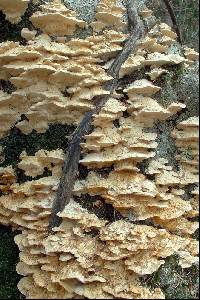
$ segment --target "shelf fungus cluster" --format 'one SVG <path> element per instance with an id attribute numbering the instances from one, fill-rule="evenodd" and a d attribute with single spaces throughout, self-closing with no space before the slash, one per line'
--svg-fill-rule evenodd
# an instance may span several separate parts
<path id="1" fill-rule="evenodd" d="M 106 32 L 105 37 L 92 37 L 87 40 L 73 40 L 65 44 L 52 42 L 48 36 L 42 36 L 37 39 L 31 44 L 25 47 L 13 42 L 8 42 L 0 44 L 0 62 L 1 68 L 0 79 L 8 80 L 16 87 L 16 91 L 10 94 L 1 91 L 0 98 L 0 136 L 3 137 L 14 124 L 24 133 L 29 133 L 34 129 L 38 132 L 46 132 L 49 123 L 58 122 L 65 124 L 77 124 L 80 120 L 85 112 L 93 108 L 92 99 L 95 96 L 108 94 L 108 92 L 102 88 L 103 84 L 111 79 L 106 73 L 103 68 L 97 65 L 101 55 L 113 55 L 121 49 L 120 43 L 123 39 L 113 32 Z M 22 113 L 26 116 L 26 120 L 20 121 Z M 116 41 L 110 39 L 114 37 Z M 105 45 L 105 49 L 102 45 Z"/>
<path id="2" fill-rule="evenodd" d="M 20 262 L 17 266 L 17 271 L 25 277 L 20 281 L 18 286 L 21 292 L 31 299 L 36 299 L 40 296 L 43 299 L 58 297 L 62 299 L 68 298 L 85 297 L 91 299 L 99 298 L 110 299 L 116 298 L 157 299 L 164 299 L 164 294 L 158 289 L 151 291 L 140 284 L 139 277 L 154 272 L 164 263 L 164 259 L 174 253 L 180 253 L 180 262 L 181 266 L 187 266 L 197 261 L 198 243 L 189 237 L 183 237 L 171 234 L 165 229 L 157 229 L 151 226 L 137 225 L 125 220 L 116 221 L 112 223 L 100 219 L 95 215 L 90 213 L 72 200 L 68 204 L 63 212 L 59 214 L 63 219 L 61 226 L 54 229 L 56 234 L 47 236 L 46 229 L 48 218 L 59 177 L 55 175 L 37 180 L 33 180 L 20 185 L 16 181 L 12 167 L 0 170 L 1 188 L 5 193 L 1 198 L 1 222 L 10 224 L 22 229 L 22 234 L 16 236 L 15 240 L 20 250 Z M 52 161 L 55 167 L 59 167 L 62 156 L 61 152 L 40 152 L 34 158 L 38 161 L 43 161 L 42 165 L 50 168 Z M 33 161 L 33 157 L 28 157 L 23 154 L 21 167 L 28 172 L 24 159 Z M 41 173 L 41 166 L 38 166 L 38 174 Z"/>
<path id="3" fill-rule="evenodd" d="M 123 16 L 126 11 L 126 9 L 125 8 L 118 5 L 117 6 L 117 1 L 109 0 L 101 0 L 97 6 L 96 13 L 96 20 L 90 24 L 94 31 L 95 32 L 99 32 L 103 30 L 104 28 L 109 27 L 113 27 L 118 30 L 122 30 L 126 26 L 126 22 L 123 21 Z"/>
<path id="4" fill-rule="evenodd" d="M 0 224 L 9 225 L 22 231 L 14 239 L 20 250 L 20 261 L 17 266 L 17 272 L 23 276 L 18 285 L 19 291 L 29 299 L 164 299 L 165 295 L 160 288 L 150 289 L 142 283 L 141 277 L 156 272 L 169 256 L 177 253 L 181 268 L 187 268 L 198 262 L 198 243 L 193 236 L 199 225 L 195 220 L 198 215 L 198 140 L 199 119 L 193 116 L 177 124 L 171 134 L 178 148 L 176 160 L 179 167 L 176 171 L 166 159 L 157 155 L 158 136 L 152 128 L 156 121 L 165 121 L 180 112 L 186 106 L 182 103 L 174 102 L 164 108 L 158 101 L 161 88 L 156 80 L 163 74 L 170 72 L 169 66 L 181 65 L 188 68 L 198 57 L 198 53 L 189 48 L 185 49 L 184 55 L 172 54 L 169 50 L 176 40 L 177 36 L 167 24 L 161 23 L 154 26 L 137 44 L 137 48 L 122 65 L 119 75 L 123 88 L 119 86 L 93 120 L 93 131 L 81 142 L 82 156 L 79 163 L 88 169 L 88 174 L 82 179 L 77 179 L 73 191 L 74 196 L 59 215 L 62 219 L 61 225 L 53 229 L 54 234 L 48 234 L 47 230 L 53 202 L 58 188 L 65 156 L 61 149 L 55 149 L 50 151 L 41 149 L 33 155 L 28 155 L 24 150 L 21 154 L 17 166 L 27 177 L 27 181 L 20 184 L 13 166 L 0 167 Z M 85 113 L 93 108 L 93 97 L 111 94 L 105 87 L 112 78 L 107 71 L 128 37 L 124 15 L 126 10 L 114 0 L 100 0 L 94 21 L 90 24 L 78 19 L 73 11 L 67 8 L 61 1 L 53 0 L 43 4 L 30 18 L 36 30 L 23 29 L 21 34 L 28 42 L 24 45 L 10 41 L 0 44 L 0 79 L 10 82 L 15 88 L 13 92 L 0 91 L 0 138 L 5 137 L 14 125 L 26 135 L 34 130 L 39 133 L 45 132 L 51 123 L 77 125 Z M 121 214 L 121 219 L 112 221 L 99 217 L 82 206 L 76 201 L 78 197 L 84 200 L 88 194 L 102 199 Z M 0 7 L 10 21 L 16 22 L 24 12 L 29 0 L 15 0 L 18 10 L 14 15 L 9 6 L 11 1 L 0 0 Z M 77 27 L 84 28 L 88 26 L 93 27 L 93 34 L 83 39 L 66 37 L 73 34 Z M 140 15 L 144 18 L 151 16 L 152 11 L 143 6 Z M 144 171 L 140 166 L 144 161 L 148 163 Z M 141 74 L 138 79 L 133 76 L 134 72 Z M 102 168 L 106 168 L 106 172 L 101 172 Z"/>
<path id="5" fill-rule="evenodd" d="M 77 124 L 81 119 L 85 112 L 93 109 L 92 97 L 109 94 L 102 86 L 112 79 L 99 64 L 104 59 L 108 60 L 115 56 L 122 48 L 122 43 L 127 39 L 127 34 L 120 33 L 112 29 L 105 30 L 101 35 L 90 36 L 86 39 L 72 39 L 66 43 L 64 36 L 53 43 L 50 36 L 44 33 L 35 38 L 35 29 L 32 34 L 25 29 L 21 32 L 29 40 L 26 46 L 22 46 L 18 43 L 12 42 L 5 42 L 0 44 L 0 79 L 9 81 L 16 87 L 16 91 L 10 94 L 1 91 L 0 96 L 0 137 L 6 135 L 11 127 L 15 124 L 23 133 L 28 134 L 34 129 L 40 133 L 46 131 L 50 123 L 58 122 L 64 124 Z M 58 1 L 48 3 L 42 8 L 45 13 L 53 15 L 60 11 L 65 14 L 65 9 L 61 9 Z M 37 14 L 41 14 L 42 21 L 44 16 L 41 11 L 32 16 L 33 20 Z M 21 121 L 21 114 L 25 115 L 26 119 Z M 66 25 L 63 26 L 67 31 L 70 27 Z M 57 32 L 57 24 L 52 27 Z M 46 23 L 49 30 L 50 25 L 48 20 Z M 67 17 L 67 20 L 73 17 Z"/>
<path id="6" fill-rule="evenodd" d="M 0 0 L 0 8 L 6 16 L 6 19 L 10 21 L 11 23 L 15 24 L 19 22 L 20 22 L 21 18 L 24 14 L 27 8 L 30 1 L 31 0 Z"/>
<path id="7" fill-rule="evenodd" d="M 86 22 L 82 20 L 78 20 L 76 17 L 76 13 L 75 12 L 71 10 L 66 8 L 64 4 L 62 4 L 60 0 L 54 0 L 54 1 L 40 6 L 41 10 L 33 14 L 30 18 L 30 20 L 35 27 L 40 29 L 45 33 L 50 35 L 59 36 L 72 35 L 75 31 L 77 26 L 83 29 L 86 27 Z"/>

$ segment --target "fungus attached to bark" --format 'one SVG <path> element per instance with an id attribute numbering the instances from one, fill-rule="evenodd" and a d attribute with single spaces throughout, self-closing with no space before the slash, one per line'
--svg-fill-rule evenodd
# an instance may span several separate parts
<path id="1" fill-rule="evenodd" d="M 25 171 L 25 175 L 28 176 L 35 177 L 43 174 L 45 168 L 51 170 L 53 174 L 60 176 L 60 170 L 64 160 L 64 155 L 63 151 L 58 149 L 59 150 L 48 151 L 40 150 L 33 156 L 27 156 L 26 152 L 22 152 L 20 156 L 21 160 L 19 164 L 18 165 L 19 168 Z M 58 172 L 58 175 L 57 174 L 56 172 Z"/>
<path id="2" fill-rule="evenodd" d="M 33 40 L 35 37 L 37 33 L 37 31 L 35 30 L 30 30 L 27 28 L 23 28 L 21 31 L 21 36 L 28 41 L 31 40 Z"/>
<path id="3" fill-rule="evenodd" d="M 163 74 L 165 74 L 169 72 L 165 69 L 159 68 L 153 68 L 150 70 L 151 71 L 146 73 L 150 78 L 150 79 L 154 81 L 155 80 L 161 76 Z"/>
<path id="4" fill-rule="evenodd" d="M 2 45 L 0 56 L 0 63 L 2 70 L 1 77 L 5 80 L 9 80 L 17 87 L 17 91 L 10 95 L 1 92 L 0 111 L 2 125 L 0 131 L 1 136 L 5 135 L 11 126 L 15 124 L 23 132 L 27 134 L 34 129 L 41 133 L 47 130 L 49 123 L 58 121 L 65 124 L 77 124 L 85 112 L 92 109 L 93 106 L 91 101 L 93 97 L 108 94 L 106 90 L 102 88 L 103 84 L 112 78 L 106 74 L 104 69 L 96 64 L 99 62 L 96 52 L 99 49 L 92 49 L 93 42 L 89 41 L 75 39 L 65 44 L 52 43 L 47 39 L 42 39 L 43 35 L 25 47 L 21 46 L 17 43 L 9 42 Z M 69 97 L 64 97 L 62 91 L 67 89 L 69 93 Z M 26 116 L 26 120 L 20 121 L 20 117 L 23 113 Z M 40 41 L 46 42 L 41 46 Z M 88 54 L 91 54 L 91 59 L 88 58 Z"/>
<path id="5" fill-rule="evenodd" d="M 144 18 L 150 17 L 153 13 L 154 12 L 146 7 L 145 8 L 139 11 L 139 14 Z"/>
<path id="6" fill-rule="evenodd" d="M 195 61 L 199 59 L 199 53 L 194 50 L 194 49 L 186 47 L 185 50 L 185 55 L 187 59 L 191 61 Z"/>
<path id="7" fill-rule="evenodd" d="M 21 34 L 28 41 L 25 46 L 12 42 L 5 42 L 0 45 L 0 79 L 9 80 L 17 89 L 10 94 L 0 91 L 0 137 L 7 135 L 11 127 L 15 126 L 27 135 L 35 129 L 38 133 L 47 131 L 50 123 L 79 125 L 69 140 L 69 148 L 65 158 L 63 150 L 56 149 L 49 151 L 40 149 L 32 156 L 23 151 L 16 166 L 30 177 L 25 183 L 18 184 L 14 169 L 10 166 L 0 169 L 0 222 L 23 232 L 14 238 L 20 250 L 20 261 L 17 266 L 17 272 L 23 276 L 18 285 L 19 290 L 28 299 L 75 299 L 79 297 L 93 299 L 164 299 L 164 295 L 160 288 L 150 289 L 142 284 L 140 278 L 156 272 L 169 256 L 178 254 L 180 267 L 187 268 L 198 262 L 198 243 L 192 236 L 199 225 L 190 218 L 198 216 L 198 206 L 199 190 L 195 187 L 198 181 L 198 118 L 193 117 L 178 124 L 171 133 L 179 152 L 176 158 L 179 167 L 176 171 L 159 152 L 158 144 L 160 132 L 155 132 L 154 122 L 165 121 L 179 113 L 186 105 L 175 101 L 163 108 L 159 101 L 159 93 L 155 100 L 152 96 L 162 89 L 157 83 L 151 83 L 165 73 L 170 72 L 167 67 L 191 62 L 197 58 L 197 53 L 187 48 L 184 57 L 178 54 L 169 54 L 169 46 L 176 40 L 177 34 L 166 24 L 158 24 L 144 34 L 134 5 L 128 13 L 131 34 L 119 32 L 126 26 L 123 15 L 126 10 L 114 0 L 101 0 L 97 6 L 96 21 L 90 23 L 94 30 L 93 34 L 84 39 L 74 38 L 68 41 L 67 35 L 72 35 L 77 27 L 82 28 L 87 27 L 86 21 L 76 19 L 76 14 L 58 0 L 54 0 L 40 6 L 41 10 L 34 13 L 30 19 L 36 27 L 44 32 L 36 36 L 36 32 L 23 28 Z M 60 186 L 62 182 L 67 192 L 67 200 L 62 209 L 56 211 L 56 216 L 62 220 L 50 229 L 53 234 L 49 234 L 49 222 L 55 202 L 59 207 Z M 100 196 L 102 204 L 108 211 L 109 217 L 98 207 L 101 218 L 95 214 L 97 207 L 91 205 L 91 196 L 98 201 Z M 141 77 L 132 79 L 132 73 L 146 67 L 145 71 L 151 81 Z M 79 164 L 88 169 L 84 174 L 84 179 L 76 179 Z M 139 14 L 147 19 L 152 12 L 143 6 Z M 71 185 L 59 179 L 66 171 Z M 145 170 L 140 165 L 144 163 L 148 163 Z M 104 166 L 106 169 L 106 176 L 102 175 Z M 151 226 L 142 224 L 151 221 Z M 137 22 L 134 27 L 130 20 Z M 191 183 L 193 188 L 187 190 Z M 45 169 L 50 171 L 47 176 Z M 81 152 L 81 159 L 77 156 Z"/>
<path id="8" fill-rule="evenodd" d="M 152 83 L 145 79 L 141 79 L 143 80 L 137 80 L 130 85 L 124 91 L 128 93 L 129 96 L 133 94 L 151 95 L 152 95 L 158 92 L 161 88 L 152 84 Z"/>
<path id="9" fill-rule="evenodd" d="M 143 56 L 137 55 L 131 55 L 122 66 L 120 70 L 119 77 L 120 75 L 120 79 L 121 78 L 126 75 L 128 75 L 134 71 L 139 69 L 143 67 L 145 63 L 145 58 Z"/>
<path id="10" fill-rule="evenodd" d="M 171 27 L 164 23 L 162 23 L 159 25 L 160 31 L 164 36 L 165 36 L 169 37 L 173 39 L 176 39 L 177 38 L 177 34 L 176 33 L 172 31 Z"/>
<path id="11" fill-rule="evenodd" d="M 195 183 L 197 183 L 199 179 L 199 168 L 198 170 L 199 162 L 199 117 L 192 117 L 188 119 L 179 123 L 172 133 L 172 135 L 176 140 L 176 144 L 180 151 L 180 154 L 176 157 L 181 163 L 181 168 L 180 172 L 182 176 L 181 180 L 181 184 L 185 185 Z"/>
<path id="12" fill-rule="evenodd" d="M 40 29 L 46 34 L 59 36 L 72 35 L 76 29 L 77 26 L 81 28 L 85 28 L 86 26 L 86 22 L 82 20 L 78 20 L 76 17 L 76 14 L 72 11 L 68 9 L 62 4 L 60 0 L 54 0 L 54 1 L 40 6 L 41 10 L 35 13 L 30 17 L 30 21 L 32 22 L 35 27 Z"/>
<path id="13" fill-rule="evenodd" d="M 146 65 L 154 66 L 159 67 L 165 65 L 177 65 L 187 61 L 186 59 L 178 54 L 165 54 L 154 52 L 156 53 L 149 54 L 146 60 Z"/>
<path id="14" fill-rule="evenodd" d="M 27 8 L 30 1 L 31 0 L 0 0 L 0 10 L 1 10 L 5 13 L 7 21 L 8 20 L 14 24 L 20 22 L 21 18 L 21 16 L 23 16 Z"/>
<path id="15" fill-rule="evenodd" d="M 101 0 L 97 6 L 96 15 L 95 14 L 96 21 L 95 21 L 90 24 L 94 31 L 95 32 L 99 32 L 103 30 L 104 28 L 112 26 L 113 27 L 118 30 L 122 30 L 125 26 L 126 24 L 122 19 L 123 15 L 126 11 L 127 10 L 123 7 L 116 5 L 117 1 L 115 0 Z"/>

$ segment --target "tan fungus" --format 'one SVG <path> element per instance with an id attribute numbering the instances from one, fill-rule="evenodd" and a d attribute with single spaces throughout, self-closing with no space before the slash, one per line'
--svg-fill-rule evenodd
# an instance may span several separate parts
<path id="1" fill-rule="evenodd" d="M 19 23 L 27 8 L 30 1 L 31 0 L 0 0 L 0 8 L 6 16 L 6 19 L 10 21 L 13 24 Z"/>
<path id="2" fill-rule="evenodd" d="M 85 28 L 86 26 L 86 22 L 82 20 L 77 20 L 75 12 L 72 11 L 66 8 L 64 4 L 62 4 L 60 0 L 54 0 L 54 1 L 40 6 L 41 10 L 35 13 L 30 17 L 30 21 L 32 22 L 35 27 L 40 29 L 45 33 L 51 35 L 61 36 L 68 35 L 72 35 L 76 29 L 76 27 Z"/>
<path id="3" fill-rule="evenodd" d="M 30 30 L 27 28 L 23 28 L 21 31 L 21 36 L 28 41 L 30 40 L 34 40 L 35 36 L 36 36 L 37 32 L 36 30 Z"/>
<path id="4" fill-rule="evenodd" d="M 94 32 L 99 32 L 103 30 L 105 28 L 110 26 L 116 28 L 117 30 L 121 30 L 125 27 L 126 23 L 123 20 L 123 15 L 126 11 L 127 10 L 123 7 L 117 5 L 117 1 L 115 0 L 101 0 L 97 6 L 95 18 L 96 18 L 96 21 L 94 21 L 89 25 L 93 28 Z"/>
<path id="5" fill-rule="evenodd" d="M 17 272 L 23 276 L 18 285 L 19 290 L 28 299 L 74 299 L 78 298 L 99 299 L 165 299 L 164 293 L 159 289 L 151 290 L 141 284 L 140 277 L 156 272 L 169 256 L 178 254 L 180 267 L 187 268 L 198 262 L 198 242 L 191 237 L 196 230 L 198 224 L 190 219 L 198 215 L 199 190 L 195 187 L 191 192 L 189 201 L 184 201 L 185 187 L 198 182 L 198 133 L 199 123 L 198 118 L 194 117 L 182 122 L 173 130 L 172 134 L 180 153 L 177 158 L 180 167 L 178 171 L 173 169 L 166 159 L 157 157 L 157 134 L 150 131 L 156 120 L 164 121 L 183 109 L 185 105 L 175 102 L 165 108 L 151 97 L 162 89 L 145 79 L 135 81 L 123 89 L 129 98 L 114 93 L 93 121 L 94 130 L 85 137 L 85 141 L 81 144 L 83 157 L 80 162 L 89 169 L 99 169 L 112 166 L 107 175 L 91 170 L 85 179 L 76 181 L 73 193 L 78 196 L 81 204 L 87 194 L 101 197 L 123 215 L 123 219 L 118 221 L 114 218 L 113 222 L 101 219 L 77 203 L 74 197 L 59 214 L 62 219 L 61 226 L 54 228 L 53 236 L 46 233 L 52 206 L 58 188 L 65 153 L 59 149 L 49 151 L 41 149 L 32 156 L 22 151 L 18 165 L 32 179 L 19 185 L 12 166 L 0 168 L 0 222 L 23 232 L 14 238 L 20 250 L 20 261 L 17 266 Z M 68 42 L 65 36 L 73 34 L 77 27 L 84 28 L 88 25 L 83 21 L 76 18 L 76 14 L 59 1 L 55 0 L 40 6 L 41 10 L 33 14 L 30 19 L 35 27 L 42 30 L 43 34 L 35 36 L 36 32 L 24 28 L 21 34 L 27 41 L 26 47 L 14 42 L 0 43 L 0 79 L 9 80 L 17 88 L 11 95 L 0 91 L 0 137 L 6 136 L 13 125 L 19 128 L 23 133 L 28 134 L 34 129 L 38 132 L 46 132 L 50 123 L 77 124 L 86 112 L 93 108 L 93 97 L 109 94 L 102 86 L 112 78 L 105 73 L 120 50 L 128 35 L 115 30 L 123 30 L 125 26 L 123 15 L 125 11 L 115 0 L 101 0 L 97 7 L 96 20 L 91 24 L 95 33 L 85 39 L 72 39 Z M 176 35 L 168 25 L 163 23 L 155 25 L 138 44 L 136 54 L 129 57 L 120 70 L 120 79 L 146 66 L 150 67 L 149 77 L 153 81 L 167 71 L 167 66 L 185 63 L 189 64 L 198 57 L 193 49 L 186 49 L 185 57 L 175 54 L 168 54 L 168 48 L 177 39 Z M 13 22 L 18 21 L 26 8 L 29 1 L 15 0 L 19 4 L 20 11 L 13 13 L 8 10 L 8 4 L 3 10 Z M 145 175 L 141 173 L 138 163 L 147 159 L 151 160 L 145 171 Z M 134 224 L 133 221 L 150 220 L 152 226 Z M 145 7 L 140 13 L 144 18 L 148 18 L 152 12 Z M 51 172 L 48 176 L 38 179 L 34 178 L 43 174 L 46 168 Z M 0 0 L 0 7 L 5 5 L 5 1 Z M 55 36 L 54 42 L 49 35 Z M 22 113 L 26 118 L 21 120 Z"/>

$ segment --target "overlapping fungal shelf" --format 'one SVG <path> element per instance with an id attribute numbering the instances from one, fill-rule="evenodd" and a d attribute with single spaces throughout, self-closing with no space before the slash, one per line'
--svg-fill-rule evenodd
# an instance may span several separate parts
<path id="1" fill-rule="evenodd" d="M 197 117 L 193 117 L 179 123 L 171 133 L 179 151 L 176 158 L 180 169 L 175 171 L 166 159 L 156 156 L 157 144 L 157 134 L 151 130 L 155 121 L 165 121 L 183 109 L 185 104 L 172 102 L 167 108 L 160 105 L 156 97 L 162 88 L 154 81 L 168 71 L 168 66 L 183 64 L 188 67 L 199 55 L 191 49 L 185 49 L 185 56 L 169 53 L 169 49 L 176 39 L 176 35 L 167 24 L 156 24 L 138 44 L 137 51 L 130 56 L 122 66 L 120 73 L 121 80 L 135 71 L 145 72 L 144 78 L 133 81 L 124 88 L 114 93 L 93 121 L 94 129 L 81 144 L 83 157 L 80 162 L 89 169 L 89 175 L 83 180 L 76 180 L 73 194 L 81 198 L 85 195 L 99 196 L 121 213 L 123 219 L 112 221 L 101 219 L 81 206 L 73 198 L 59 215 L 63 220 L 61 225 L 54 229 L 54 235 L 47 235 L 47 228 L 52 205 L 58 186 L 64 160 L 64 152 L 59 149 L 49 151 L 41 149 L 31 156 L 22 151 L 17 167 L 23 170 L 28 179 L 25 183 L 19 184 L 14 170 L 11 165 L 0 169 L 0 223 L 20 229 L 22 233 L 16 236 L 15 240 L 20 250 L 20 261 L 17 266 L 17 272 L 23 276 L 18 285 L 19 291 L 29 299 L 74 299 L 78 298 L 99 299 L 164 299 L 166 295 L 158 288 L 151 290 L 141 283 L 140 277 L 156 272 L 165 262 L 165 258 L 175 254 L 179 255 L 179 264 L 185 269 L 198 262 L 198 243 L 192 236 L 199 224 L 192 219 L 198 216 L 198 140 L 199 121 Z M 66 36 L 72 34 L 77 26 L 86 27 L 85 22 L 77 19 L 75 13 L 67 8 L 59 0 L 55 0 L 40 6 L 41 10 L 35 13 L 30 19 L 35 27 L 44 31 L 39 35 L 26 29 L 21 32 L 27 38 L 27 45 L 23 46 L 18 43 L 6 42 L 0 44 L 0 78 L 11 82 L 17 89 L 10 94 L 0 91 L 0 137 L 6 136 L 14 125 L 27 135 L 34 129 L 39 133 L 47 131 L 49 123 L 78 124 L 85 112 L 93 108 L 92 101 L 94 96 L 103 95 L 108 93 L 102 86 L 112 78 L 105 73 L 113 59 L 120 50 L 128 34 L 116 31 L 125 27 L 123 15 L 125 10 L 113 0 L 103 0 L 99 2 L 95 19 L 92 23 L 94 34 L 84 39 L 76 39 L 66 40 Z M 146 160 L 150 161 L 144 175 L 141 171 L 138 164 Z M 191 183 L 194 187 L 187 202 L 184 198 L 185 191 Z M 152 12 L 145 7 L 139 14 L 148 19 Z M 99 169 L 113 166 L 106 176 L 100 175 Z M 50 172 L 50 176 L 42 176 L 47 168 Z M 146 221 L 151 221 L 151 225 L 143 225 Z M 21 114 L 26 117 L 22 121 Z"/>
<path id="2" fill-rule="evenodd" d="M 44 33 L 51 35 L 60 36 L 71 35 L 75 32 L 76 28 L 76 27 L 85 28 L 86 26 L 86 22 L 82 20 L 78 20 L 76 17 L 76 13 L 72 10 L 68 9 L 62 4 L 60 0 L 56 0 L 48 3 L 40 6 L 41 10 L 33 14 L 30 18 L 30 20 L 32 23 L 36 28 L 40 28 Z"/>
<path id="3" fill-rule="evenodd" d="M 28 7 L 28 5 L 30 2 L 30 0 L 0 0 L 0 8 L 6 16 L 6 19 L 10 21 L 10 22 L 14 24 L 20 22 L 21 18 L 21 16 L 23 16 L 25 12 Z"/>
<path id="4" fill-rule="evenodd" d="M 92 101 L 93 96 L 103 95 L 109 93 L 102 88 L 102 84 L 111 79 L 102 67 L 96 64 L 101 60 L 101 56 L 112 56 L 121 50 L 121 42 L 126 38 L 112 31 L 107 31 L 104 36 L 91 37 L 86 40 L 72 40 L 65 44 L 61 43 L 51 42 L 50 37 L 41 35 L 25 47 L 13 42 L 5 42 L 0 45 L 0 62 L 1 68 L 0 79 L 9 80 L 18 89 L 10 95 L 1 91 L 0 112 L 0 137 L 4 136 L 12 126 L 16 123 L 18 128 L 23 132 L 27 134 L 34 129 L 38 132 L 46 132 L 49 123 L 58 122 L 65 124 L 77 124 L 80 120 L 85 112 L 93 108 Z M 20 121 L 20 117 L 23 113 L 27 120 Z"/>
<path id="5" fill-rule="evenodd" d="M 126 26 L 126 22 L 123 21 L 123 16 L 126 11 L 124 7 L 117 5 L 117 1 L 109 0 L 101 0 L 97 6 L 96 12 L 95 21 L 89 25 L 93 28 L 94 32 L 99 32 L 106 28 L 107 27 L 111 27 L 111 26 L 118 30 L 122 30 Z"/>
<path id="6" fill-rule="evenodd" d="M 0 79 L 9 80 L 18 89 L 10 95 L 1 91 L 0 98 L 0 135 L 1 137 L 8 133 L 10 127 L 17 123 L 17 127 L 26 134 L 30 133 L 34 129 L 38 132 L 46 132 L 49 123 L 58 122 L 65 124 L 77 124 L 81 119 L 83 115 L 86 111 L 91 110 L 93 106 L 91 101 L 94 96 L 103 95 L 109 93 L 102 88 L 103 84 L 111 79 L 102 67 L 98 65 L 103 57 L 107 59 L 116 55 L 122 48 L 121 44 L 125 41 L 127 34 L 119 33 L 113 30 L 106 30 L 103 35 L 91 36 L 84 40 L 78 39 L 73 39 L 68 42 L 52 42 L 50 36 L 43 34 L 28 42 L 27 46 L 25 47 L 13 42 L 5 42 L 0 45 L 0 67 L 1 65 Z M 23 113 L 26 117 L 26 120 L 20 121 L 20 117 Z"/>

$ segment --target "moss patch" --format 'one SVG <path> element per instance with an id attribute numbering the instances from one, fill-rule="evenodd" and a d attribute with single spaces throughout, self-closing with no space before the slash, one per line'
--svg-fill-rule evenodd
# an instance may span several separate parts
<path id="1" fill-rule="evenodd" d="M 16 90 L 16 87 L 9 81 L 1 80 L 0 78 L 0 90 L 1 90 L 6 93 L 10 94 Z"/>
<path id="2" fill-rule="evenodd" d="M 76 11 L 78 17 L 86 21 L 90 22 L 94 19 L 96 10 L 96 7 L 99 1 L 100 0 L 86 0 L 88 1 L 82 0 L 62 0 L 63 2 L 67 7 L 72 9 Z"/>
<path id="3" fill-rule="evenodd" d="M 171 119 L 176 119 L 176 124 L 190 117 L 197 116 L 199 115 L 199 67 L 198 63 L 194 63 L 191 67 L 185 69 L 182 65 L 167 67 L 169 73 L 161 76 L 155 82 L 155 84 L 161 87 L 161 91 L 156 94 L 155 97 L 159 103 L 165 107 L 169 106 L 171 103 L 176 102 L 184 103 L 186 105 L 186 109 L 184 109 L 179 113 L 173 116 Z"/>
<path id="4" fill-rule="evenodd" d="M 16 273 L 16 265 L 19 259 L 19 252 L 18 248 L 14 242 L 14 239 L 15 233 L 10 230 L 12 229 L 4 226 L 0 226 L 0 299 L 20 299 L 21 297 L 19 292 L 17 288 L 17 284 L 20 280 L 20 276 Z"/>
<path id="5" fill-rule="evenodd" d="M 146 277 L 142 282 L 153 288 L 158 287 L 162 289 L 165 294 L 166 299 L 198 299 L 199 293 L 198 286 L 199 288 L 199 270 L 198 266 L 194 266 L 190 268 L 186 269 L 182 269 L 178 264 L 178 256 L 172 256 L 167 258 L 165 263 L 157 272 L 152 275 Z"/>
<path id="6" fill-rule="evenodd" d="M 165 107 L 169 105 L 174 102 L 177 102 L 178 96 L 178 90 L 179 78 L 183 73 L 183 69 L 182 65 L 175 65 L 171 66 L 168 66 L 167 69 L 169 73 L 161 75 L 155 82 L 155 84 L 161 87 L 161 90 L 155 96 L 155 97 L 159 103 Z"/>

